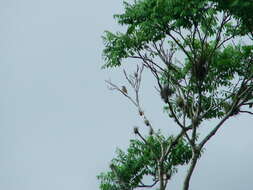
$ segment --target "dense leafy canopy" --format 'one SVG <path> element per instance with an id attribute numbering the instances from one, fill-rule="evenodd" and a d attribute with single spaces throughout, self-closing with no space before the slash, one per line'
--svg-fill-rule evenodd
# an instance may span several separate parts
<path id="1" fill-rule="evenodd" d="M 101 185 L 100 186 L 101 190 L 120 190 L 124 189 L 128 190 L 137 187 L 143 187 L 142 181 L 145 176 L 151 176 L 154 183 L 158 178 L 158 160 L 163 156 L 164 152 L 172 143 L 174 138 L 171 136 L 167 138 L 160 134 L 155 136 L 150 136 L 146 138 L 146 142 L 136 139 L 130 141 L 130 145 L 126 152 L 119 149 L 116 151 L 117 155 L 112 161 L 110 166 L 111 170 L 109 172 L 100 174 L 98 177 L 101 181 Z M 182 139 L 180 139 L 177 144 L 165 158 L 163 163 L 163 169 L 166 177 L 170 178 L 177 170 L 176 166 L 181 165 L 188 163 L 192 156 L 192 152 L 190 146 Z"/>

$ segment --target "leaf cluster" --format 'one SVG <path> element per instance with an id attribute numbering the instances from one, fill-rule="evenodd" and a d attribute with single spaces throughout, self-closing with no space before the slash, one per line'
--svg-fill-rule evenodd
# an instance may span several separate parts
<path id="1" fill-rule="evenodd" d="M 202 0 L 189 1 L 187 0 L 139 0 L 131 4 L 124 1 L 125 11 L 123 14 L 118 14 L 114 16 L 119 24 L 127 26 L 126 32 L 120 32 L 114 33 L 107 31 L 103 37 L 105 48 L 103 53 L 106 63 L 103 67 L 111 67 L 120 66 L 122 59 L 138 54 L 138 52 L 145 49 L 149 43 L 156 42 L 166 37 L 171 30 L 176 30 L 182 28 L 187 29 L 191 29 L 193 25 L 200 24 L 203 30 L 209 32 L 211 36 L 215 33 L 216 17 L 212 16 L 217 14 L 216 8 L 210 9 L 210 1 Z M 207 20 L 209 21 L 207 26 Z"/>
<path id="2" fill-rule="evenodd" d="M 150 136 L 146 138 L 146 142 L 141 141 L 137 139 L 131 139 L 129 147 L 125 153 L 122 149 L 117 149 L 116 153 L 116 157 L 111 161 L 110 171 L 105 173 L 101 173 L 98 177 L 101 182 L 100 186 L 101 190 L 111 190 L 132 189 L 143 185 L 142 181 L 145 176 L 151 176 L 154 182 L 158 180 L 158 164 L 159 164 L 158 160 L 165 154 L 165 150 L 170 146 L 174 139 L 173 135 L 167 138 L 159 133 L 158 135 Z M 176 166 L 188 163 L 192 156 L 192 152 L 190 147 L 182 137 L 165 158 L 163 162 L 163 168 L 164 172 L 169 178 L 177 171 Z"/>
<path id="3" fill-rule="evenodd" d="M 253 26 L 253 16 L 252 12 L 253 8 L 253 1 L 249 0 L 212 0 L 212 1 L 217 3 L 218 5 L 218 9 L 224 11 L 224 10 L 229 12 L 237 18 L 241 20 L 242 22 L 242 24 L 240 26 L 240 34 L 243 35 L 247 34 L 248 32 L 252 32 Z"/>

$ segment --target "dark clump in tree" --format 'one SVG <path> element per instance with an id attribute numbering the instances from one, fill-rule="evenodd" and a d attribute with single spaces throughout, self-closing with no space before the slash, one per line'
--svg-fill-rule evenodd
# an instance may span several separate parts
<path id="1" fill-rule="evenodd" d="M 161 89 L 160 93 L 161 97 L 164 101 L 166 103 L 168 103 L 169 99 L 170 95 L 171 97 L 174 92 L 175 91 L 171 88 L 170 87 L 167 83 L 166 85 L 164 85 Z"/>

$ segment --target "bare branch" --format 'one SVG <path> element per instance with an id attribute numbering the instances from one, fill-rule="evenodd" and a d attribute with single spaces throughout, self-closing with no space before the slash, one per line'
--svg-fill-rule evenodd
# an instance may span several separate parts
<path id="1" fill-rule="evenodd" d="M 141 185 L 138 186 L 139 188 L 144 187 L 150 188 L 155 186 L 159 181 L 160 180 L 155 180 L 153 184 L 149 185 L 145 185 L 145 184 L 141 182 Z"/>
<path id="2" fill-rule="evenodd" d="M 243 105 L 244 101 L 243 100 L 240 104 L 239 101 L 241 96 L 242 96 L 241 94 L 237 94 L 237 96 L 236 96 L 234 101 L 229 111 L 228 112 L 223 118 L 209 134 L 201 141 L 199 145 L 200 149 L 204 148 L 203 147 L 211 137 L 215 135 L 216 133 L 226 120 L 230 117 L 232 112 L 233 112 L 233 110 L 242 105 Z"/>
<path id="3" fill-rule="evenodd" d="M 171 37 L 173 40 L 180 48 L 185 54 L 188 58 L 189 60 L 193 62 L 193 60 L 189 53 L 188 53 L 184 47 L 178 40 L 179 39 L 177 39 L 169 32 L 167 32 L 167 35 Z"/>
<path id="4" fill-rule="evenodd" d="M 142 139 L 145 144 L 149 145 L 145 138 L 140 134 L 139 130 L 136 130 L 135 133 L 136 134 Z M 138 127 L 137 126 L 137 128 L 138 128 Z"/>
<path id="5" fill-rule="evenodd" d="M 112 81 L 106 80 L 104 81 L 111 86 L 107 87 L 111 90 L 117 90 L 118 91 L 126 97 L 136 106 L 138 106 L 138 104 L 126 93 L 120 88 L 116 85 L 111 82 Z"/>
<path id="6" fill-rule="evenodd" d="M 142 73 L 144 69 L 144 65 L 140 66 L 142 67 L 137 66 L 136 73 L 135 71 L 134 76 L 128 75 L 125 70 L 123 70 L 124 74 L 125 77 L 127 81 L 133 89 L 135 93 L 135 98 L 133 98 L 123 89 L 119 87 L 115 84 L 108 80 L 106 80 L 106 83 L 109 84 L 109 89 L 112 90 L 117 90 L 127 98 L 129 99 L 132 104 L 136 107 L 137 107 L 139 114 L 142 118 L 144 122 L 145 125 L 149 127 L 151 131 L 155 131 L 154 130 L 149 119 L 148 119 L 143 110 L 141 107 L 139 99 L 139 91 L 142 77 Z"/>
<path id="7" fill-rule="evenodd" d="M 244 111 L 242 110 L 238 112 L 243 113 L 247 113 L 253 115 L 253 112 L 248 111 Z"/>

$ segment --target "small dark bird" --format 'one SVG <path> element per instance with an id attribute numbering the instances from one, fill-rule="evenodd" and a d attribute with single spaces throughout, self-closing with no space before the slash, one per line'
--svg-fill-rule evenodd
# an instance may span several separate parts
<path id="1" fill-rule="evenodd" d="M 150 127 L 149 134 L 151 137 L 154 133 L 153 129 L 151 128 Z"/>
<path id="2" fill-rule="evenodd" d="M 134 127 L 134 134 L 138 134 L 139 132 L 138 127 Z"/>
<path id="3" fill-rule="evenodd" d="M 123 85 L 121 90 L 126 94 L 128 93 L 128 92 L 125 86 L 124 87 Z"/>
<path id="4" fill-rule="evenodd" d="M 146 119 L 145 118 L 144 122 L 146 126 L 150 126 L 150 124 L 148 120 Z"/>

